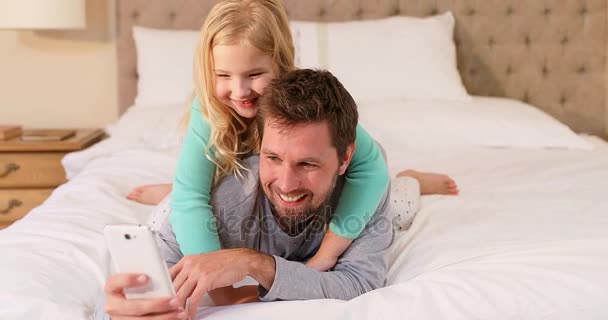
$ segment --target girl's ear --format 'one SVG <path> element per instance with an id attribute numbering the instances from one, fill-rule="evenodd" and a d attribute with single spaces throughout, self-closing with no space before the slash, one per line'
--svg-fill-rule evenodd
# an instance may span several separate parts
<path id="1" fill-rule="evenodd" d="M 339 175 L 343 175 L 348 167 L 352 159 L 352 157 L 355 151 L 356 147 L 355 143 L 352 143 L 347 147 L 343 161 L 339 168 Z"/>

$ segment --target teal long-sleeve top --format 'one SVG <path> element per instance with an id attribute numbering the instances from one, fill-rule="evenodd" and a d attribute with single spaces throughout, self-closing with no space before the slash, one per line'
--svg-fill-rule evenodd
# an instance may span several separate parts
<path id="1" fill-rule="evenodd" d="M 216 165 L 206 157 L 206 152 L 211 134 L 210 125 L 202 116 L 198 99 L 194 99 L 191 107 L 192 111 L 188 128 L 178 159 L 170 205 L 172 210 L 170 221 L 182 254 L 189 255 L 221 250 L 221 246 L 217 230 L 217 224 L 210 205 L 211 193 Z M 388 169 L 380 149 L 374 140 L 362 127 L 358 126 L 356 133 L 356 148 L 351 162 L 346 172 L 345 184 L 335 214 L 330 223 L 331 230 L 340 236 L 353 239 L 361 233 L 379 205 L 389 183 Z"/>

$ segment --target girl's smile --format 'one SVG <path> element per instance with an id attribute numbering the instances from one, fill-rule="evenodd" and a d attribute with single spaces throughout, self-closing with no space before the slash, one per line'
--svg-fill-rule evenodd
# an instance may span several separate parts
<path id="1" fill-rule="evenodd" d="M 213 47 L 213 55 L 215 94 L 216 98 L 225 105 L 233 109 L 241 117 L 250 119 L 255 117 L 257 113 L 257 104 L 259 97 L 263 94 L 264 90 L 275 76 L 273 69 L 273 62 L 271 56 L 262 53 L 253 46 L 246 42 L 239 40 L 236 44 L 226 45 L 217 45 Z"/>

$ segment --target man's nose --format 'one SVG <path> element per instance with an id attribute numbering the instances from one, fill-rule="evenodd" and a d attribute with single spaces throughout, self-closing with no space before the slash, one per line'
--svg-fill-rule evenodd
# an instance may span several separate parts
<path id="1" fill-rule="evenodd" d="M 246 98 L 250 95 L 251 91 L 250 84 L 248 80 L 240 79 L 235 79 L 232 84 L 232 89 L 231 87 L 233 97 L 236 98 Z"/>
<path id="2" fill-rule="evenodd" d="M 277 175 L 277 180 L 275 183 L 281 192 L 287 194 L 300 188 L 300 180 L 296 171 L 293 167 L 288 165 L 284 165 L 279 169 L 279 173 Z"/>

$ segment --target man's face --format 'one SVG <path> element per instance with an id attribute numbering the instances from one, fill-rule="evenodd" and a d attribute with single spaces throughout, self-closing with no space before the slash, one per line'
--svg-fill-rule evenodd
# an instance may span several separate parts
<path id="1" fill-rule="evenodd" d="M 326 122 L 305 123 L 288 128 L 278 126 L 272 118 L 267 118 L 264 125 L 264 133 L 261 144 L 260 163 L 260 180 L 264 191 L 279 217 L 293 223 L 304 221 L 312 214 L 316 213 L 320 206 L 324 204 L 333 191 L 337 176 L 345 173 L 349 160 L 340 165 L 336 150 L 331 144 L 330 132 Z"/>

